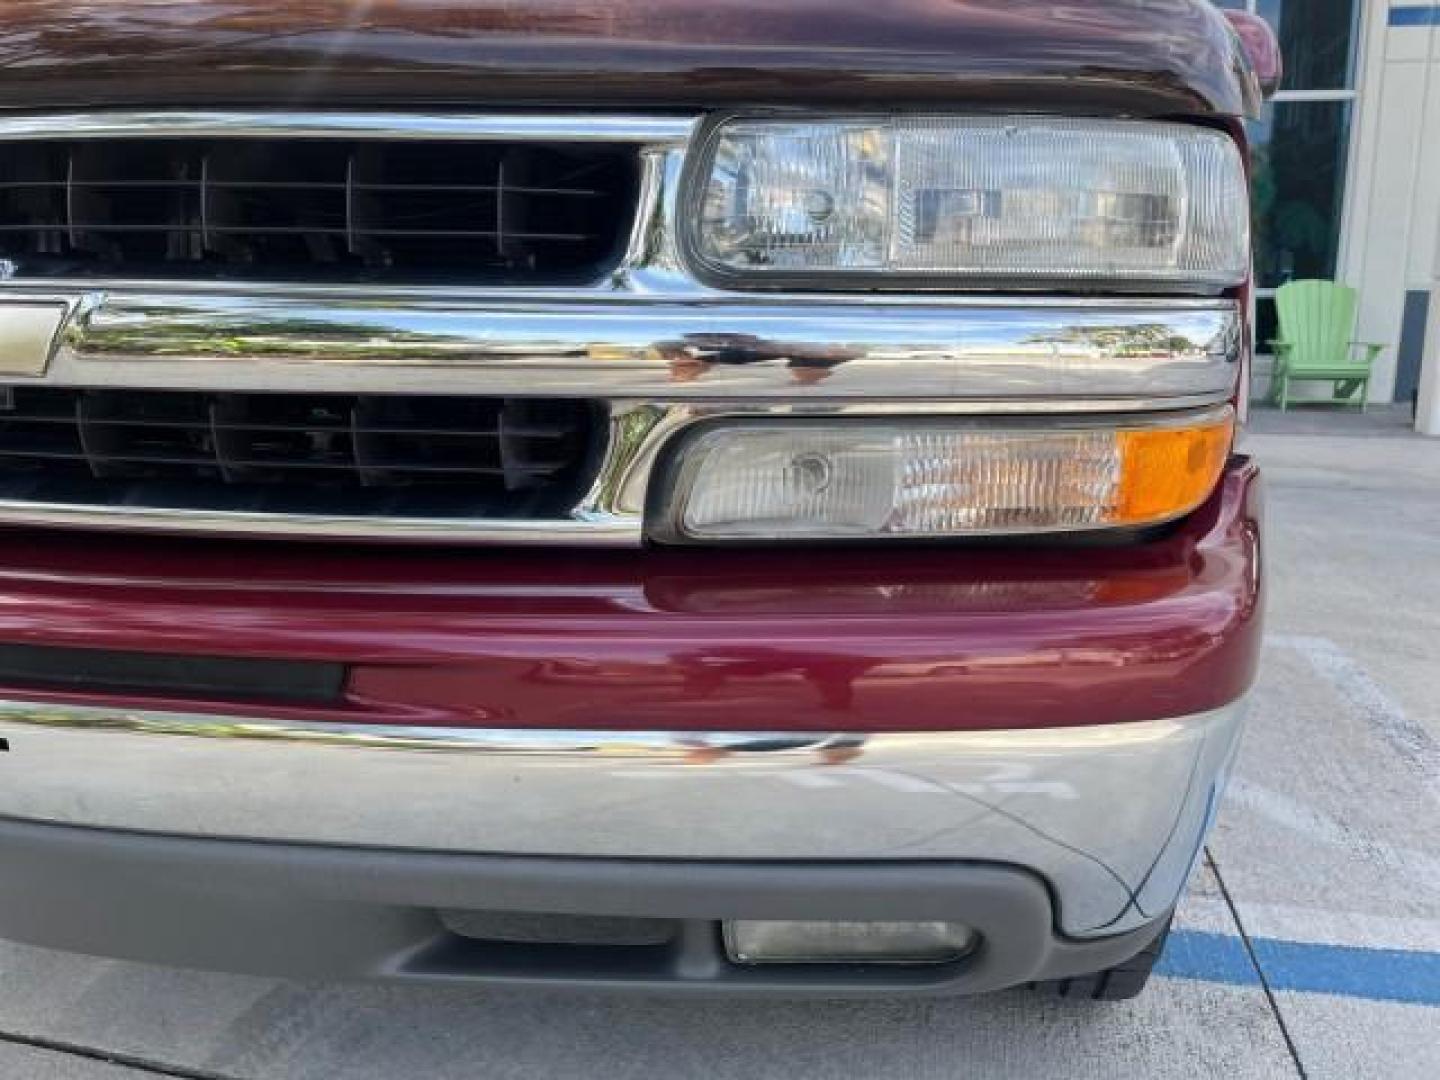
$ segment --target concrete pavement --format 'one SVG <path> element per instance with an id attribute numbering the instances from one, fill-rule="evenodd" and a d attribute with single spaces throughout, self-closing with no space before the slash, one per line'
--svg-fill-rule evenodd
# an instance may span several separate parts
<path id="1" fill-rule="evenodd" d="M 1344 435 L 1314 434 L 1317 419 L 1262 416 L 1248 442 L 1269 476 L 1271 602 L 1266 660 L 1234 786 L 1178 922 L 1161 978 L 1136 1003 L 1058 1003 L 1023 991 L 961 1001 L 838 1003 L 717 1002 L 508 992 L 467 992 L 288 983 L 142 967 L 0 944 L 0 1079 L 126 1080 L 157 1076 L 245 1078 L 667 1077 L 904 1077 L 1019 1077 L 1428 1078 L 1440 1073 L 1440 442 L 1409 437 L 1385 414 L 1347 422 Z"/>

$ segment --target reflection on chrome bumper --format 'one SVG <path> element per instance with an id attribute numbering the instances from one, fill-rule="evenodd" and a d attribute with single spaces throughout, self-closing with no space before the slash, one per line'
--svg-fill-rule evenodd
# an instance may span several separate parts
<path id="1" fill-rule="evenodd" d="M 6 284 L 0 301 L 59 304 L 73 312 L 51 360 L 50 381 L 59 384 L 192 389 L 531 394 L 680 402 L 779 399 L 794 403 L 975 401 L 986 406 L 1017 400 L 1051 412 L 1117 407 L 1169 408 L 1220 401 L 1233 390 L 1241 347 L 1240 312 L 1233 301 L 1184 299 L 870 298 L 864 305 L 802 295 L 771 298 L 637 294 L 611 291 L 449 292 L 440 297 L 354 295 L 343 291 L 267 290 L 257 296 L 219 290 L 146 292 L 136 287 L 32 289 Z"/>
<path id="2" fill-rule="evenodd" d="M 196 715 L 0 702 L 0 735 L 10 746 L 0 758 L 0 818 L 181 835 L 499 854 L 703 860 L 967 860 L 1019 865 L 1041 874 L 1055 890 L 1063 931 L 1080 937 L 1117 933 L 1151 921 L 1176 902 L 1207 828 L 1235 745 L 1242 706 L 1175 720 L 1064 729 L 876 735 L 634 733 L 342 727 Z"/>

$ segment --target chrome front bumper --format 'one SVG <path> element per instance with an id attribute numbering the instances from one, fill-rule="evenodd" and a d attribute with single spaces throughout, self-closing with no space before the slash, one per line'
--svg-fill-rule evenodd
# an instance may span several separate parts
<path id="1" fill-rule="evenodd" d="M 1021 867 L 1042 877 L 1053 891 L 1061 932 L 1072 937 L 1112 936 L 1153 922 L 1175 905 L 1208 828 L 1236 744 L 1244 704 L 1192 717 L 1141 723 L 1058 729 L 877 735 L 703 734 L 347 727 L 13 702 L 0 702 L 0 819 L 177 836 L 478 854 L 701 861 L 989 863 Z"/>

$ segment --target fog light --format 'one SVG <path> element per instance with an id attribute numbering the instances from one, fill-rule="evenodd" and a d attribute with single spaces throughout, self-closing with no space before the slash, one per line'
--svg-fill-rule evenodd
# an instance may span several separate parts
<path id="1" fill-rule="evenodd" d="M 873 963 L 884 964 L 939 964 L 957 961 L 973 950 L 978 938 L 965 924 L 938 922 L 834 922 L 812 921 L 726 921 L 724 924 L 725 950 L 732 961 L 743 964 L 803 964 Z"/>
<path id="2" fill-rule="evenodd" d="M 1232 443 L 1233 413 L 1228 407 L 1155 420 L 1053 422 L 1001 425 L 931 418 L 822 421 L 801 420 L 719 423 L 681 445 L 671 472 L 667 504 L 651 523 L 658 539 L 729 540 L 915 537 L 920 538 L 1048 532 L 1159 524 L 1194 510 L 1215 487 Z"/>

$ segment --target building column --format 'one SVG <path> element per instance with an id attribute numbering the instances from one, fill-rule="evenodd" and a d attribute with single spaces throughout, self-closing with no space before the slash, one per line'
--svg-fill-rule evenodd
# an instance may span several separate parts
<path id="1" fill-rule="evenodd" d="M 1440 55 L 1440 0 L 1432 0 L 1429 19 L 1431 35 L 1429 59 L 1430 93 L 1422 120 L 1421 142 L 1429 146 L 1429 168 L 1422 163 L 1420 186 L 1429 192 L 1433 210 L 1428 218 L 1431 234 L 1428 247 L 1429 304 L 1424 327 L 1420 379 L 1416 403 L 1416 430 L 1428 435 L 1440 437 L 1440 150 L 1436 144 L 1440 144 Z M 1417 244 L 1425 244 L 1424 236 L 1417 238 Z"/>
<path id="2" fill-rule="evenodd" d="M 1416 429 L 1425 435 L 1440 436 L 1440 274 L 1437 274 L 1430 293 L 1429 314 L 1416 411 Z"/>
<path id="3" fill-rule="evenodd" d="M 1440 436 L 1440 155 L 1436 149 L 1440 127 L 1440 0 L 1436 0 L 1431 9 L 1430 94 L 1422 120 L 1421 140 L 1430 146 L 1429 167 L 1422 164 L 1421 187 L 1429 191 L 1432 203 L 1436 207 L 1428 217 L 1431 235 L 1428 250 L 1429 303 L 1424 325 L 1420 379 L 1416 403 L 1416 430 L 1428 435 Z M 1417 238 L 1417 245 L 1424 245 L 1424 236 Z"/>
<path id="4" fill-rule="evenodd" d="M 1440 300 L 1434 296 L 1440 252 L 1440 141 L 1431 133 L 1440 130 L 1440 0 L 1365 0 L 1363 8 L 1366 28 L 1358 88 L 1356 145 L 1352 158 L 1345 255 L 1340 277 L 1361 292 L 1356 339 L 1388 345 L 1375 367 L 1370 400 L 1408 402 L 1417 394 L 1417 427 L 1428 404 L 1440 391 L 1433 369 L 1439 364 L 1431 331 L 1440 318 Z"/>

